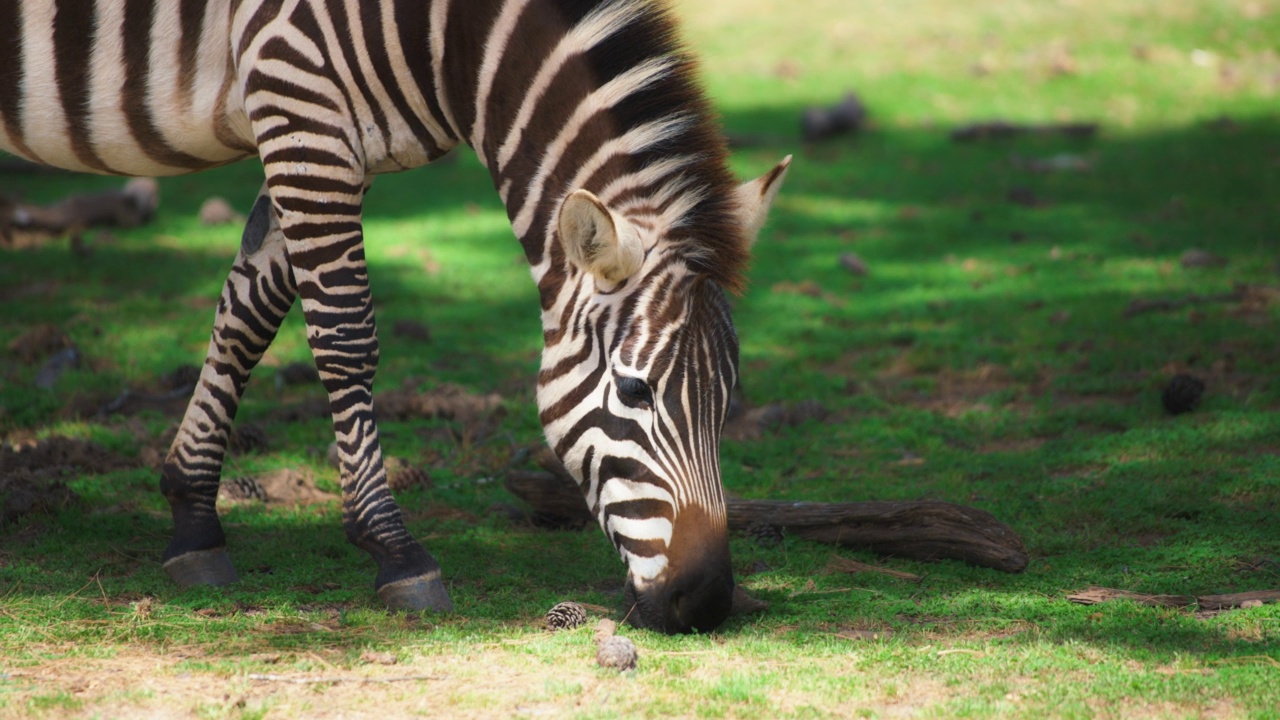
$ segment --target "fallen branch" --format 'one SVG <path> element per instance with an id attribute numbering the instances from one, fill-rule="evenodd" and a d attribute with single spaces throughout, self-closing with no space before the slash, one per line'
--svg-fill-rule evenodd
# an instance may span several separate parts
<path id="1" fill-rule="evenodd" d="M 728 500 L 729 530 L 742 533 L 765 525 L 806 539 L 871 550 L 879 554 L 923 560 L 955 559 L 1008 572 L 1021 572 L 1029 562 L 1026 549 L 1018 535 L 988 512 L 951 503 L 930 501 L 828 503 Z M 513 471 L 506 475 L 506 488 L 533 508 L 529 519 L 539 526 L 579 529 L 595 522 L 573 478 L 544 459 L 542 463 L 547 472 Z"/>
<path id="2" fill-rule="evenodd" d="M 158 185 L 152 178 L 133 178 L 120 189 L 97 192 L 73 194 L 53 204 L 42 206 L 15 203 L 0 207 L 0 241 L 7 245 L 14 244 L 9 235 L 15 232 L 77 235 L 89 227 L 107 225 L 121 227 L 135 227 L 149 222 L 157 209 L 159 201 Z"/>
<path id="3" fill-rule="evenodd" d="M 1076 604 L 1091 605 L 1118 599 L 1126 599 L 1142 605 L 1169 607 L 1189 607 L 1195 604 L 1201 610 L 1221 610 L 1272 603 L 1280 603 L 1280 590 L 1267 590 L 1225 594 L 1195 596 L 1189 595 L 1154 595 L 1094 586 L 1067 596 L 1068 600 Z"/>
<path id="4" fill-rule="evenodd" d="M 841 503 L 729 500 L 728 505 L 729 528 L 742 530 L 761 525 L 780 527 L 787 533 L 811 540 L 868 549 L 879 554 L 923 560 L 953 559 L 1008 572 L 1019 572 L 1025 569 L 1029 557 L 1019 536 L 992 515 L 982 510 L 940 501 L 874 501 Z"/>
<path id="5" fill-rule="evenodd" d="M 1180 298 L 1146 299 L 1135 299 L 1131 301 L 1124 311 L 1124 316 L 1129 317 L 1148 312 L 1167 312 L 1190 306 L 1214 303 L 1222 303 L 1239 302 L 1245 299 L 1247 289 L 1241 286 L 1230 292 L 1208 295 L 1190 294 Z"/>

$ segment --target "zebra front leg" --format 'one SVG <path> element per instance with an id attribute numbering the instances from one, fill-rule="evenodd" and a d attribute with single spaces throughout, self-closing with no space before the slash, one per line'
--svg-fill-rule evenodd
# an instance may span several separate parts
<path id="1" fill-rule="evenodd" d="M 225 585 L 238 579 L 225 549 L 225 536 L 214 508 L 229 431 L 250 373 L 275 336 L 297 293 L 281 231 L 264 186 L 247 220 L 239 253 L 222 290 L 203 370 L 162 470 L 161 489 L 170 504 L 174 520 L 174 536 L 163 556 L 165 569 L 179 585 Z"/>
<path id="2" fill-rule="evenodd" d="M 440 565 L 407 531 L 399 508 L 389 489 L 374 413 L 372 388 L 379 354 L 372 301 L 363 247 L 360 211 L 366 182 L 350 173 L 347 191 L 337 190 L 338 181 L 332 176 L 324 177 L 324 203 L 314 200 L 317 192 L 309 188 L 312 177 L 287 174 L 274 177 L 268 164 L 272 196 L 281 211 L 281 221 L 307 325 L 308 338 L 320 377 L 329 395 L 341 473 L 344 529 L 350 542 L 370 554 L 378 566 L 375 591 L 390 609 L 452 611 L 453 607 L 441 577 Z"/>

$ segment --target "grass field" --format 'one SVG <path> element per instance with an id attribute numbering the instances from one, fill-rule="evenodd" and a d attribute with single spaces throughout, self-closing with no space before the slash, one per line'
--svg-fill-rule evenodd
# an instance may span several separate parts
<path id="1" fill-rule="evenodd" d="M 65 242 L 0 253 L 0 340 L 6 344 L 43 322 L 65 331 L 84 357 L 48 391 L 34 386 L 40 364 L 0 350 L 0 435 L 12 446 L 63 436 L 97 442 L 102 456 L 63 477 L 81 500 L 53 513 L 26 515 L 0 528 L 0 717 L 929 717 L 1280 718 L 1280 604 L 1211 614 L 1118 601 L 1083 607 L 1065 597 L 1091 584 L 1157 595 L 1280 590 L 1280 27 L 1280 3 L 1259 0 L 683 1 L 676 4 L 728 133 L 745 141 L 732 163 L 747 178 L 794 152 L 795 164 L 756 250 L 749 291 L 736 302 L 745 398 L 752 405 L 820 401 L 827 417 L 722 445 L 723 480 L 732 497 L 829 501 L 939 499 L 986 509 L 1021 533 L 1033 558 L 1025 574 L 875 556 L 786 537 L 777 545 L 732 541 L 740 583 L 771 606 L 708 635 L 673 638 L 622 628 L 640 649 L 639 669 L 622 675 L 595 667 L 591 628 L 547 634 L 540 618 L 557 600 L 576 599 L 618 618 L 623 569 L 602 533 L 530 530 L 492 507 L 513 502 L 500 477 L 541 441 L 531 392 L 540 348 L 536 294 L 488 177 L 469 150 L 455 163 L 378 180 L 366 207 L 366 238 L 383 345 L 378 387 L 431 389 L 447 383 L 504 398 L 482 434 L 459 421 L 408 419 L 383 423 L 387 453 L 428 470 L 432 480 L 398 493 L 413 529 L 442 563 L 459 613 L 449 617 L 387 615 L 372 592 L 373 563 L 346 544 L 333 503 L 274 509 L 240 503 L 223 515 L 241 582 L 232 588 L 178 590 L 158 565 L 171 524 L 152 466 L 183 404 L 99 413 L 125 389 L 154 394 L 176 366 L 201 362 L 216 296 L 237 248 L 238 228 L 200 226 L 195 214 L 207 196 L 221 195 L 246 212 L 261 179 L 253 162 L 162 182 L 162 207 L 153 225 L 89 238 L 92 253 L 70 253 Z M 299 313 L 293 313 L 251 385 L 239 419 L 261 427 L 270 446 L 230 456 L 225 478 L 299 468 L 333 491 L 329 421 L 287 409 L 322 396 L 319 386 L 278 383 L 286 365 L 309 360 Z M 854 89 L 870 112 L 865 132 L 807 145 L 799 137 L 804 108 L 834 103 Z M 1043 135 L 956 144 L 951 129 L 982 120 L 1100 123 L 1096 138 Z M 120 183 L 107 177 L 0 174 L 0 192 L 39 202 Z M 1172 417 L 1161 408 L 1161 388 L 1184 371 L 1208 385 L 1199 409 Z M 1127 315 L 1131 301 L 1217 296 L 1245 285 L 1237 297 Z M 833 554 L 920 577 L 834 571 Z M 388 330 L 406 320 L 430 325 L 429 342 Z M 1038 173 L 1028 168 L 1055 156 L 1086 169 Z M 1195 248 L 1226 261 L 1187 268 L 1180 259 Z M 841 267 L 844 252 L 866 261 L 865 277 Z"/>

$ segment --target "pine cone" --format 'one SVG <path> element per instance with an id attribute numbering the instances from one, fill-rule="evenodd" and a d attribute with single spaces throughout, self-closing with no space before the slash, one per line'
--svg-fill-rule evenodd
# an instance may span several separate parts
<path id="1" fill-rule="evenodd" d="M 254 477 L 237 477 L 222 481 L 218 494 L 220 499 L 230 500 L 234 501 L 238 500 L 266 502 L 267 498 L 265 489 Z"/>
<path id="2" fill-rule="evenodd" d="M 763 547 L 774 547 L 782 542 L 784 535 L 783 529 L 779 526 L 766 523 L 757 523 L 748 528 L 747 535 L 759 545 Z"/>
<path id="3" fill-rule="evenodd" d="M 627 638 L 617 635 L 606 638 L 600 642 L 596 656 L 597 663 L 603 667 L 616 669 L 620 672 L 635 669 L 638 659 L 638 650 L 632 641 Z"/>
<path id="4" fill-rule="evenodd" d="M 415 487 L 432 487 L 432 479 L 429 472 L 424 468 L 410 464 L 406 461 L 398 458 L 387 458 L 386 463 L 389 487 L 394 491 Z"/>
<path id="5" fill-rule="evenodd" d="M 553 631 L 574 629 L 585 622 L 587 616 L 585 608 L 576 602 L 566 601 L 557 604 L 546 613 L 546 622 L 548 629 Z"/>
<path id="6" fill-rule="evenodd" d="M 229 438 L 229 448 L 233 453 L 242 454 L 266 451 L 269 447 L 269 440 L 261 427 L 252 423 L 242 423 L 234 427 Z"/>
<path id="7" fill-rule="evenodd" d="M 1199 404 L 1206 387 L 1203 381 L 1189 374 L 1180 374 L 1173 377 L 1165 388 L 1162 394 L 1163 407 L 1172 415 L 1178 415 L 1195 409 Z"/>

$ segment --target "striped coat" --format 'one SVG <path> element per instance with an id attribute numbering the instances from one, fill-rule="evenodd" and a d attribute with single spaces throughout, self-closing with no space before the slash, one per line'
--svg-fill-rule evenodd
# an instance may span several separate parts
<path id="1" fill-rule="evenodd" d="M 545 347 L 538 379 L 538 411 L 549 444 L 582 485 L 584 496 L 627 565 L 632 621 L 667 632 L 714 629 L 726 616 L 733 585 L 718 461 L 719 435 L 737 373 L 737 343 L 724 290 L 740 291 L 749 248 L 786 171 L 787 160 L 762 178 L 739 186 L 727 170 L 725 148 L 668 11 L 654 0 L 0 0 L 0 147 L 38 162 L 94 173 L 178 175 L 257 155 L 265 170 L 265 184 L 247 223 L 236 263 L 224 288 L 201 379 L 165 465 L 161 486 L 174 511 L 175 531 L 164 566 L 180 584 L 223 583 L 236 579 L 214 506 L 226 438 L 247 379 L 295 298 L 301 298 L 310 344 L 330 399 L 342 470 L 344 529 L 379 565 L 374 587 L 389 607 L 451 609 L 440 566 L 406 530 L 387 483 L 371 398 L 378 351 L 361 231 L 361 202 L 375 175 L 425 165 L 459 144 L 469 144 L 489 170 L 538 285 Z"/>

